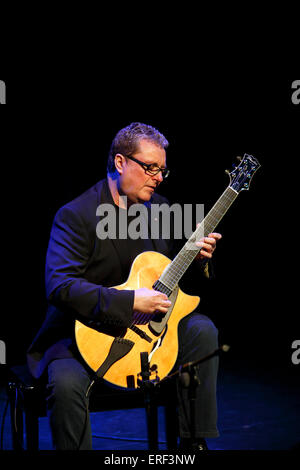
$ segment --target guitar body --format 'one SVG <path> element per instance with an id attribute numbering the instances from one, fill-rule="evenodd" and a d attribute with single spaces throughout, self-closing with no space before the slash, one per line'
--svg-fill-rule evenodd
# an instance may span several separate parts
<path id="1" fill-rule="evenodd" d="M 136 324 L 136 327 L 147 335 L 147 339 L 129 328 L 122 334 L 122 338 L 134 343 L 130 351 L 111 365 L 102 378 L 114 385 L 125 388 L 137 388 L 137 377 L 141 370 L 141 363 L 140 352 L 148 352 L 150 367 L 157 365 L 157 374 L 160 379 L 164 378 L 171 370 L 175 363 L 178 353 L 178 322 L 196 308 L 200 300 L 199 296 L 191 296 L 186 294 L 177 287 L 170 297 L 172 304 L 166 316 L 169 320 L 160 333 L 152 329 L 150 324 Z M 77 320 L 75 324 L 75 335 L 78 348 L 82 356 L 91 369 L 96 372 L 108 357 L 115 338 L 114 334 L 107 334 L 85 325 Z M 114 288 L 119 289 L 135 290 L 143 287 L 151 289 L 153 285 L 159 278 L 165 269 L 172 261 L 158 252 L 143 252 L 134 259 L 127 282 Z M 153 318 L 149 315 L 149 320 Z"/>

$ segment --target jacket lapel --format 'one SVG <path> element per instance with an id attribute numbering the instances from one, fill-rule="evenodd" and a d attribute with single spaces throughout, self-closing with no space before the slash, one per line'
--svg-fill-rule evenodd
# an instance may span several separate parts
<path id="1" fill-rule="evenodd" d="M 105 179 L 100 182 L 102 183 L 99 192 L 99 204 L 110 204 L 114 207 L 115 207 L 115 203 L 114 202 L 109 188 L 107 179 Z M 120 267 L 123 273 L 123 268 L 124 264 L 122 261 L 122 254 L 124 255 L 123 251 L 124 241 L 120 240 L 119 241 L 118 235 L 115 239 L 111 238 L 108 239 L 109 241 L 113 246 L 118 256 L 119 261 L 120 263 Z"/>

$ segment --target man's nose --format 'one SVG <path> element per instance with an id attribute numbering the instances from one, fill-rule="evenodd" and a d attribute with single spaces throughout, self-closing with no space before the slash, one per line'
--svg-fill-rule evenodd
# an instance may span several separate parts
<path id="1" fill-rule="evenodd" d="M 157 181 L 162 182 L 163 180 L 163 178 L 162 171 L 158 171 L 160 172 L 153 176 L 153 178 Z"/>

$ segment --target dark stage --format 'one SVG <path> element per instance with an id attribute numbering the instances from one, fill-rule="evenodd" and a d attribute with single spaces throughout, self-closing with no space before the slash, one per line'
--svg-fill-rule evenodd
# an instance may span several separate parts
<path id="1" fill-rule="evenodd" d="M 216 230 L 223 234 L 214 256 L 215 279 L 202 285 L 195 279 L 183 280 L 181 287 L 184 292 L 201 295 L 201 311 L 211 317 L 219 331 L 220 344 L 230 344 L 230 351 L 221 356 L 218 389 L 220 438 L 208 440 L 208 446 L 214 450 L 300 450 L 300 354 L 296 351 L 295 341 L 300 342 L 300 322 L 295 300 L 298 264 L 296 199 L 298 186 L 300 105 L 293 101 L 293 80 L 277 79 L 224 79 L 221 89 L 217 80 L 203 79 L 199 81 L 186 80 L 173 86 L 165 79 L 150 90 L 111 83 L 104 97 L 95 78 L 83 81 L 84 90 L 82 103 L 74 102 L 75 85 L 62 78 L 56 88 L 47 87 L 51 79 L 20 81 L 0 76 L 7 83 L 7 106 L 1 116 L 2 168 L 2 221 L 4 285 L 0 339 L 6 345 L 6 362 L 8 366 L 23 363 L 26 351 L 44 319 L 46 308 L 44 281 L 45 256 L 53 217 L 59 208 L 105 177 L 107 155 L 112 138 L 119 129 L 134 121 L 145 122 L 158 128 L 170 142 L 166 160 L 172 174 L 158 190 L 173 203 L 190 204 L 203 203 L 206 214 L 230 182 L 225 172 L 245 153 L 254 155 L 262 165 L 255 175 L 248 191 L 242 191 Z M 147 448 L 144 410 L 127 411 L 96 413 L 92 415 L 93 443 L 95 449 L 135 450 Z M 40 449 L 51 449 L 51 441 L 46 418 L 40 418 Z M 11 449 L 10 424 L 7 414 L 3 429 L 3 449 Z M 160 449 L 166 449 L 163 425 L 164 417 L 160 410 Z M 6 399 L 4 384 L 2 380 L 0 417 L 2 421 Z M 22 102 L 25 86 L 31 97 L 30 111 Z M 20 104 L 18 111 L 13 107 Z"/>

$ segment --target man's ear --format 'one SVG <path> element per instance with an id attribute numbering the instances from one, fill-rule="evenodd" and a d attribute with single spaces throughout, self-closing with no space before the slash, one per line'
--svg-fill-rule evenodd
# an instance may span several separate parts
<path id="1" fill-rule="evenodd" d="M 119 174 L 122 174 L 123 172 L 124 164 L 126 164 L 126 162 L 125 158 L 121 153 L 120 155 L 119 153 L 115 155 L 114 163 L 115 161 L 115 167 Z"/>

